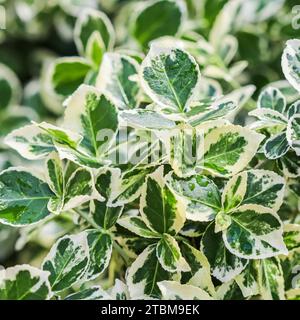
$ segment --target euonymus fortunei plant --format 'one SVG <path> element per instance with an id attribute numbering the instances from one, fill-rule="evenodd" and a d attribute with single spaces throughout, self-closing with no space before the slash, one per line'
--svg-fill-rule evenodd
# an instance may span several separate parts
<path id="1" fill-rule="evenodd" d="M 73 33 L 78 55 L 47 59 L 41 79 L 27 90 L 28 104 L 32 106 L 32 99 L 42 99 L 54 117 L 31 116 L 32 109 L 17 109 L 22 95 L 19 80 L 7 66 L 1 65 L 1 117 L 8 117 L 8 108 L 16 120 L 1 143 L 16 151 L 23 159 L 22 166 L 10 166 L 0 173 L 0 224 L 12 232 L 18 229 L 16 248 L 20 250 L 31 242 L 39 242 L 48 252 L 31 263 L 12 266 L 0 271 L 0 299 L 65 299 L 69 300 L 114 299 L 300 299 L 300 283 L 296 275 L 300 268 L 300 221 L 297 207 L 300 195 L 300 61 L 300 39 L 288 40 L 282 50 L 282 71 L 286 80 L 262 88 L 256 103 L 251 97 L 255 89 L 253 85 L 240 85 L 238 79 L 247 65 L 245 61 L 232 62 L 239 44 L 233 34 L 239 29 L 245 15 L 253 22 L 270 18 L 282 1 L 274 1 L 273 6 L 255 1 L 253 7 L 245 5 L 248 1 L 229 1 L 220 12 L 207 39 L 197 32 L 191 12 L 184 1 L 153 0 L 140 3 L 132 14 L 127 47 L 118 46 L 121 37 L 105 13 L 90 6 L 84 10 L 61 4 L 55 15 L 67 7 L 75 21 Z M 236 120 L 244 112 L 245 121 Z M 230 25 L 230 19 L 234 19 L 236 25 Z M 242 109 L 247 102 L 248 109 Z"/>

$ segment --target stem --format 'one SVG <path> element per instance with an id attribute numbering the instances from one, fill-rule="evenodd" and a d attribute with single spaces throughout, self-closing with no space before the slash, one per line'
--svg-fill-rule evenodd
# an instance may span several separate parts
<path id="1" fill-rule="evenodd" d="M 111 233 L 104 229 L 99 226 L 89 215 L 82 211 L 78 209 L 73 209 L 73 211 L 79 215 L 87 222 L 93 227 L 98 230 L 105 233 L 109 233 L 113 240 L 113 247 L 123 259 L 125 263 L 126 267 L 130 265 L 130 259 L 126 253 L 117 243 L 114 237 Z"/>

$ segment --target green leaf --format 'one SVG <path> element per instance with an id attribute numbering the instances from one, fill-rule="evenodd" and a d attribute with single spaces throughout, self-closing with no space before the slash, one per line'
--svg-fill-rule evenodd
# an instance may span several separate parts
<path id="1" fill-rule="evenodd" d="M 48 279 L 49 273 L 38 269 L 28 265 L 18 265 L 0 271 L 0 300 L 46 300 L 50 299 L 52 295 L 50 285 Z"/>
<path id="2" fill-rule="evenodd" d="M 178 48 L 158 47 L 152 44 L 150 50 L 141 67 L 141 84 L 146 93 L 152 100 L 163 108 L 167 108 L 173 112 L 184 112 L 193 98 L 199 84 L 200 76 L 199 68 L 194 58 L 184 51 Z"/>
<path id="3" fill-rule="evenodd" d="M 262 108 L 271 109 L 277 111 L 282 114 L 284 113 L 286 106 L 286 102 L 285 98 L 279 89 L 272 87 L 268 87 L 261 92 L 258 99 L 258 108 Z"/>
<path id="4" fill-rule="evenodd" d="M 49 212 L 47 208 L 48 201 L 54 195 L 45 182 L 25 169 L 12 167 L 4 171 L 0 174 L 0 222 L 6 224 L 14 226 L 23 226 L 36 223 L 49 215 Z"/>
<path id="5" fill-rule="evenodd" d="M 286 135 L 287 135 L 287 140 L 291 148 L 296 152 L 297 156 L 300 156 L 300 115 L 298 114 L 296 114 L 290 119 L 288 123 Z"/>
<path id="6" fill-rule="evenodd" d="M 67 296 L 65 299 L 66 300 L 111 300 L 111 297 L 99 286 L 92 286 L 94 287 L 87 288 Z"/>
<path id="7" fill-rule="evenodd" d="M 150 110 L 139 109 L 135 110 L 125 111 L 121 113 L 121 118 L 125 121 L 127 126 L 138 129 L 159 130 L 168 129 L 172 129 L 176 126 L 175 122 L 154 111 Z"/>
<path id="8" fill-rule="evenodd" d="M 258 275 L 260 290 L 261 297 L 265 300 L 285 300 L 284 281 L 282 269 L 278 258 L 274 257 L 272 258 L 260 260 L 260 265 L 258 271 Z"/>
<path id="9" fill-rule="evenodd" d="M 85 232 L 75 235 L 65 236 L 59 239 L 52 247 L 49 253 L 44 260 L 42 266 L 43 270 L 50 272 L 49 280 L 53 291 L 61 291 L 70 287 L 79 281 L 83 276 L 89 264 L 89 248 L 86 233 Z"/>
<path id="10" fill-rule="evenodd" d="M 72 94 L 84 81 L 87 75 L 91 68 L 91 65 L 85 59 L 78 57 L 64 57 L 56 59 L 49 67 L 50 86 L 49 90 L 58 96 L 64 98 Z"/>
<path id="11" fill-rule="evenodd" d="M 185 215 L 184 208 L 180 201 L 177 200 L 175 196 L 166 184 L 162 176 L 161 167 L 157 171 L 148 177 L 144 185 L 140 201 L 140 208 L 143 219 L 149 228 L 161 234 L 168 233 L 174 235 L 182 228 L 185 220 Z"/>
<path id="12" fill-rule="evenodd" d="M 92 38 L 96 38 L 101 39 L 105 47 L 105 50 L 110 50 L 113 48 L 115 40 L 115 36 L 113 27 L 109 19 L 103 12 L 89 8 L 81 12 L 75 26 L 74 36 L 76 45 L 78 50 L 82 56 L 85 56 L 86 54 Z"/>
<path id="13" fill-rule="evenodd" d="M 300 90 L 300 40 L 296 39 L 294 39 L 286 41 L 286 46 L 283 52 L 282 57 L 282 62 L 281 60 L 282 68 L 283 72 L 286 78 L 293 87 L 299 92 Z"/>
<path id="14" fill-rule="evenodd" d="M 101 156 L 102 152 L 108 148 L 110 142 L 114 139 L 118 126 L 118 116 L 115 104 L 104 95 L 99 93 L 99 91 L 90 86 L 82 85 L 68 100 L 64 118 L 63 127 L 72 131 L 77 132 L 83 137 L 80 146 L 86 153 L 90 157 L 97 160 Z"/>
<path id="15" fill-rule="evenodd" d="M 139 83 L 134 79 L 138 74 L 139 65 L 135 60 L 127 56 L 116 53 L 105 53 L 103 59 L 97 78 L 96 83 L 96 87 L 102 92 L 106 92 L 112 96 L 115 100 L 117 104 L 119 109 L 132 109 L 136 107 L 138 103 Z"/>
<path id="16" fill-rule="evenodd" d="M 1 111 L 5 109 L 9 106 L 16 105 L 20 102 L 21 94 L 21 86 L 20 82 L 14 72 L 4 64 L 0 64 L 0 90 L 1 94 L 0 107 L 0 111 Z"/>
<path id="17" fill-rule="evenodd" d="M 89 250 L 89 256 L 90 258 L 88 264 L 87 270 L 85 271 L 84 278 L 85 281 L 89 281 L 98 277 L 107 267 L 109 263 L 111 257 L 113 240 L 110 235 L 101 231 L 97 230 L 87 230 L 86 233 Z"/>
<path id="18" fill-rule="evenodd" d="M 209 221 L 213 220 L 216 215 L 221 209 L 221 195 L 217 187 L 214 182 L 205 176 L 201 175 L 197 175 L 189 178 L 179 178 L 174 174 L 170 174 L 167 179 L 167 183 L 170 187 L 175 192 L 186 201 L 186 218 L 193 221 Z"/>
<path id="19" fill-rule="evenodd" d="M 264 147 L 264 153 L 267 158 L 272 160 L 277 159 L 281 157 L 287 153 L 290 147 L 285 132 L 283 132 L 271 137 L 270 138 L 266 140 Z"/>
<path id="20" fill-rule="evenodd" d="M 156 245 L 151 245 L 146 248 L 137 258 L 129 268 L 127 274 L 126 278 L 130 295 L 132 299 L 159 298 L 161 297 L 161 293 L 158 286 L 158 281 L 168 280 L 172 280 L 172 274 L 168 272 L 162 268 L 160 263 L 157 258 L 156 253 Z"/>
<path id="21" fill-rule="evenodd" d="M 23 157 L 30 160 L 36 160 L 41 159 L 45 157 L 50 153 L 55 150 L 54 144 L 52 138 L 45 132 L 39 128 L 35 125 L 28 125 L 21 128 L 17 129 L 13 131 L 8 135 L 6 137 L 4 141 L 9 147 L 15 150 Z"/>
<path id="22" fill-rule="evenodd" d="M 150 41 L 160 37 L 169 35 L 172 36 L 176 35 L 178 31 L 181 24 L 184 13 L 185 8 L 183 2 L 179 1 L 159 0 L 153 1 L 147 1 L 141 5 L 140 9 L 136 12 L 133 23 L 132 32 L 134 37 L 143 47 L 147 47 L 147 45 Z"/>
<path id="23" fill-rule="evenodd" d="M 225 245 L 230 252 L 239 257 L 247 259 L 263 259 L 281 254 L 286 254 L 287 250 L 283 241 L 282 232 L 282 225 L 278 217 L 266 208 L 253 205 L 245 205 L 241 208 L 229 214 L 232 220 L 231 225 L 225 230 L 224 230 L 222 235 Z"/>
<path id="24" fill-rule="evenodd" d="M 169 272 L 185 272 L 190 271 L 190 268 L 186 261 L 183 257 L 177 242 L 173 237 L 167 234 L 163 234 L 163 235 L 159 242 L 157 243 L 156 252 L 157 257 L 162 267 Z"/>
<path id="25" fill-rule="evenodd" d="M 223 282 L 229 281 L 242 272 L 248 264 L 248 260 L 240 258 L 237 256 L 232 254 L 225 246 L 222 238 L 222 234 L 214 232 L 215 226 L 212 222 L 207 228 L 201 240 L 201 250 L 205 255 L 209 262 L 211 267 L 211 274 L 219 280 Z"/>
<path id="26" fill-rule="evenodd" d="M 223 192 L 223 196 L 222 200 L 224 209 L 228 211 L 238 206 L 247 205 L 256 205 L 278 211 L 283 201 L 285 186 L 285 179 L 274 172 L 266 170 L 257 170 L 251 169 L 251 170 L 243 172 L 231 178 L 226 185 Z"/>
<path id="27" fill-rule="evenodd" d="M 204 168 L 214 175 L 228 177 L 237 173 L 245 168 L 256 153 L 262 140 L 263 140 L 264 136 L 256 133 L 249 129 L 234 125 L 228 125 L 221 127 L 217 127 L 206 134 L 204 142 Z"/>
<path id="28" fill-rule="evenodd" d="M 188 284 L 181 284 L 175 281 L 160 281 L 158 284 L 160 290 L 162 294 L 162 299 L 167 300 L 213 300 L 213 298 L 206 292 L 202 289 Z"/>
<path id="29" fill-rule="evenodd" d="M 122 218 L 118 220 L 118 224 L 130 231 L 140 236 L 140 237 L 151 238 L 160 238 L 161 236 L 160 234 L 155 232 L 148 228 L 146 224 L 143 220 L 143 219 L 138 216 L 129 217 L 131 216 L 127 217 L 122 217 Z"/>

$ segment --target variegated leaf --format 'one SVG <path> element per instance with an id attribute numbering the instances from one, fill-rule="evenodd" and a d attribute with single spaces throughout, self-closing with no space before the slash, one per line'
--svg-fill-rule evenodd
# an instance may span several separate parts
<path id="1" fill-rule="evenodd" d="M 113 227 L 118 219 L 122 213 L 123 209 L 123 205 L 119 206 L 110 206 L 109 199 L 113 191 L 114 186 L 119 179 L 120 173 L 118 169 L 110 168 L 99 173 L 96 178 L 96 189 L 101 196 L 100 201 L 94 201 L 93 206 L 91 204 L 91 213 L 95 222 L 103 229 L 108 230 Z"/>
<path id="2" fill-rule="evenodd" d="M 278 258 L 274 257 L 271 258 L 260 260 L 260 265 L 258 271 L 258 275 L 260 291 L 261 296 L 265 300 L 284 300 L 285 298 L 284 283 L 283 272 Z"/>
<path id="3" fill-rule="evenodd" d="M 48 201 L 55 196 L 48 186 L 41 178 L 27 170 L 22 168 L 16 168 L 12 167 L 0 173 L 0 222 L 6 224 L 14 226 L 23 226 L 33 224 L 45 218 L 50 214 L 47 208 Z"/>
<path id="4" fill-rule="evenodd" d="M 86 77 L 91 69 L 90 63 L 86 60 L 82 58 L 78 57 L 63 57 L 55 60 L 48 68 L 48 76 L 49 78 L 48 89 L 50 93 L 58 97 L 62 100 L 72 94 L 80 85 L 84 83 Z"/>
<path id="5" fill-rule="evenodd" d="M 235 277 L 235 280 L 243 294 L 244 298 L 245 297 L 255 296 L 259 294 L 259 290 L 260 290 L 258 282 L 258 274 L 257 265 L 256 261 L 251 260 L 246 267 L 242 272 L 242 273 Z"/>
<path id="6" fill-rule="evenodd" d="M 161 293 L 158 286 L 158 281 L 168 280 L 172 280 L 173 274 L 168 272 L 161 267 L 160 263 L 157 258 L 156 253 L 156 245 L 151 245 L 146 248 L 137 258 L 129 268 L 127 274 L 127 282 L 130 295 L 132 299 L 155 298 L 161 298 Z"/>
<path id="7" fill-rule="evenodd" d="M 157 257 L 162 267 L 169 272 L 186 272 L 190 271 L 190 267 L 182 255 L 180 249 L 176 240 L 171 236 L 167 234 L 163 234 L 159 242 L 157 243 L 156 252 Z"/>
<path id="8" fill-rule="evenodd" d="M 101 157 L 102 152 L 106 150 L 115 136 L 118 126 L 118 116 L 116 106 L 111 100 L 94 88 L 90 86 L 82 85 L 68 100 L 64 118 L 63 127 L 75 132 L 77 132 L 83 137 L 80 146 L 85 152 L 87 156 L 96 161 Z"/>
<path id="9" fill-rule="evenodd" d="M 290 250 L 300 247 L 300 225 L 298 224 L 285 224 L 284 227 L 284 231 L 283 235 L 284 241 L 289 251 Z"/>
<path id="10" fill-rule="evenodd" d="M 196 249 L 192 246 L 185 242 L 183 242 L 180 246 L 182 254 L 185 259 L 190 267 L 191 271 L 183 272 L 181 274 L 181 282 L 184 284 L 189 284 L 200 288 L 207 292 L 212 296 L 216 295 L 215 294 L 215 289 L 211 278 L 210 271 L 210 265 L 205 255 L 200 251 Z"/>
<path id="11" fill-rule="evenodd" d="M 166 186 L 161 167 L 159 169 L 148 177 L 143 187 L 140 203 L 141 214 L 147 226 L 151 229 L 161 234 L 168 233 L 173 235 L 180 231 L 185 221 L 185 208 L 181 201 L 179 201 L 167 185 Z"/>
<path id="12" fill-rule="evenodd" d="M 222 199 L 224 210 L 228 211 L 236 207 L 244 205 L 257 205 L 278 211 L 281 205 L 282 205 L 285 188 L 285 179 L 274 172 L 266 170 L 259 170 L 251 169 L 253 170 L 245 171 L 231 178 L 226 185 L 223 192 Z"/>
<path id="13" fill-rule="evenodd" d="M 113 240 L 109 234 L 95 229 L 85 231 L 89 250 L 89 260 L 87 268 L 84 274 L 84 280 L 89 281 L 94 279 L 98 277 L 107 267 L 109 263 L 111 257 Z"/>
<path id="14" fill-rule="evenodd" d="M 126 123 L 127 126 L 132 127 L 138 129 L 144 129 L 155 130 L 170 129 L 175 128 L 176 125 L 174 121 L 170 120 L 162 115 L 156 112 L 151 110 L 137 109 L 138 110 L 125 111 L 121 113 L 122 120 Z"/>
<path id="15" fill-rule="evenodd" d="M 168 157 L 168 160 L 174 171 L 179 177 L 186 177 L 191 176 L 197 173 L 203 162 L 204 134 L 202 130 L 198 130 L 197 128 L 193 128 L 187 125 L 183 125 L 178 127 L 173 130 L 165 130 L 161 132 L 159 136 L 166 148 L 166 152 Z"/>
<path id="16" fill-rule="evenodd" d="M 300 156 L 300 116 L 298 113 L 291 118 L 290 119 L 288 123 L 286 135 L 287 135 L 287 140 L 291 148 L 296 152 L 297 156 Z"/>
<path id="17" fill-rule="evenodd" d="M 74 37 L 77 48 L 81 55 L 91 58 L 94 57 L 88 53 L 92 53 L 91 48 L 93 42 L 98 45 L 98 52 L 101 47 L 105 50 L 104 51 L 113 49 L 114 44 L 115 40 L 115 36 L 113 27 L 108 17 L 104 13 L 94 9 L 88 8 L 81 12 L 75 26 Z M 101 58 L 91 60 L 97 64 L 101 63 Z"/>
<path id="18" fill-rule="evenodd" d="M 147 175 L 152 173 L 157 167 L 139 167 L 123 172 L 117 182 L 112 188 L 112 193 L 109 202 L 112 206 L 120 206 L 131 202 L 138 198 L 141 194 L 143 186 L 146 180 Z"/>
<path id="19" fill-rule="evenodd" d="M 272 160 L 280 158 L 285 155 L 288 151 L 290 147 L 286 136 L 286 132 L 282 132 L 273 136 L 266 140 L 265 144 L 264 145 L 264 153 L 267 158 Z"/>
<path id="20" fill-rule="evenodd" d="M 240 258 L 229 251 L 225 246 L 222 237 L 222 233 L 215 233 L 215 228 L 214 223 L 211 223 L 206 230 L 201 240 L 201 249 L 207 258 L 210 264 L 211 270 L 211 274 L 219 280 L 223 282 L 229 281 L 242 272 L 248 264 L 248 260 Z"/>
<path id="21" fill-rule="evenodd" d="M 159 288 L 162 293 L 162 298 L 165 300 L 213 300 L 213 298 L 206 292 L 202 289 L 188 284 L 181 284 L 177 282 L 173 281 L 162 281 L 158 283 Z"/>
<path id="22" fill-rule="evenodd" d="M 197 126 L 202 123 L 208 121 L 210 121 L 225 117 L 226 116 L 237 108 L 237 105 L 231 101 L 216 101 L 210 106 L 204 109 L 203 106 L 192 106 L 191 110 L 186 114 L 189 118 L 189 124 L 192 126 Z"/>
<path id="23" fill-rule="evenodd" d="M 49 273 L 47 272 L 28 265 L 19 265 L 0 270 L 0 300 L 47 300 L 51 298 L 52 294 L 50 286 L 48 279 Z"/>
<path id="24" fill-rule="evenodd" d="M 139 66 L 137 62 L 133 59 L 127 56 L 116 53 L 105 53 L 103 59 L 97 78 L 96 83 L 96 87 L 102 92 L 108 92 L 115 100 L 118 108 L 123 109 L 132 109 L 136 107 L 138 103 L 139 83 L 133 78 L 138 76 L 138 72 Z"/>
<path id="25" fill-rule="evenodd" d="M 244 169 L 255 155 L 264 136 L 242 127 L 235 125 L 229 125 L 213 129 L 206 134 L 204 142 L 204 168 L 214 175 L 228 177 L 233 175 Z"/>
<path id="26" fill-rule="evenodd" d="M 250 128 L 255 130 L 260 129 L 272 127 L 278 127 L 282 129 L 286 127 L 288 120 L 284 115 L 277 111 L 272 109 L 264 108 L 259 108 L 249 112 L 249 115 L 258 118 L 259 120 L 249 125 Z"/>
<path id="27" fill-rule="evenodd" d="M 287 254 L 287 250 L 283 240 L 282 233 L 283 233 L 281 221 L 277 215 L 276 215 L 269 209 L 255 205 L 244 205 L 244 206 L 230 213 L 231 223 L 229 227 L 225 230 L 222 233 L 223 240 L 225 245 L 230 252 L 239 257 L 246 259 L 263 259 L 281 254 Z"/>
<path id="28" fill-rule="evenodd" d="M 186 201 L 186 218 L 193 221 L 209 221 L 213 220 L 216 215 L 221 209 L 221 195 L 217 187 L 212 180 L 203 175 L 199 175 L 188 178 L 180 178 L 175 175 L 175 174 L 168 175 L 167 183 L 170 187 L 175 192 Z"/>
<path id="29" fill-rule="evenodd" d="M 299 60 L 300 50 L 300 40 L 296 39 L 294 39 L 286 41 L 286 46 L 283 52 L 281 64 L 282 64 L 282 69 L 284 74 L 286 78 L 293 87 L 299 92 L 300 90 L 300 64 Z"/>
<path id="30" fill-rule="evenodd" d="M 158 47 L 152 44 L 149 52 L 142 64 L 140 74 L 142 87 L 152 100 L 163 108 L 177 113 L 184 112 L 191 101 L 197 89 L 200 78 L 200 73 L 199 68 L 194 58 L 184 51 L 178 48 Z"/>
<path id="31" fill-rule="evenodd" d="M 116 279 L 113 287 L 108 290 L 110 291 L 108 291 L 113 300 L 129 300 L 130 296 L 129 294 L 128 287 L 124 282 L 118 279 Z"/>
<path id="32" fill-rule="evenodd" d="M 242 300 L 244 299 L 243 294 L 240 288 L 234 279 L 225 283 L 218 287 L 216 294 L 216 298 L 219 300 Z"/>
<path id="33" fill-rule="evenodd" d="M 45 132 L 39 128 L 35 125 L 27 125 L 27 126 L 17 129 L 13 131 L 8 135 L 6 137 L 4 141 L 9 147 L 15 150 L 23 157 L 30 160 L 36 160 L 41 159 L 47 156 L 51 152 L 55 150 L 52 138 Z"/>
<path id="34" fill-rule="evenodd" d="M 69 295 L 64 299 L 67 300 L 111 300 L 111 299 L 110 295 L 105 292 L 100 286 L 94 286 L 89 288 L 81 290 L 75 293 Z"/>
<path id="35" fill-rule="evenodd" d="M 291 150 L 284 155 L 284 156 L 279 159 L 278 160 L 278 166 L 279 168 L 287 178 L 295 178 L 299 176 L 300 176 L 300 157 L 298 157 L 294 151 Z"/>
<path id="36" fill-rule="evenodd" d="M 98 193 L 95 189 L 94 184 L 94 179 L 91 172 L 84 168 L 78 168 L 70 177 L 66 183 L 64 197 L 64 210 L 69 210 L 79 206 L 84 203 L 94 199 L 103 200 L 103 199 Z"/>
<path id="37" fill-rule="evenodd" d="M 258 108 L 262 108 L 271 109 L 277 111 L 282 114 L 284 113 L 286 106 L 286 102 L 285 98 L 279 89 L 272 87 L 268 87 L 262 91 L 259 96 L 258 101 Z"/>
<path id="38" fill-rule="evenodd" d="M 282 272 L 282 274 L 284 278 L 284 284 L 285 290 L 296 289 L 300 289 L 300 249 L 299 247 L 294 249 L 289 252 L 288 256 L 280 256 Z M 278 268 L 280 268 L 279 265 Z"/>
<path id="39" fill-rule="evenodd" d="M 49 253 L 45 258 L 42 266 L 43 270 L 50 272 L 49 281 L 53 291 L 61 291 L 66 289 L 78 282 L 83 276 L 89 264 L 89 248 L 86 233 L 83 232 L 76 235 L 66 236 L 59 239 L 52 247 Z"/>
<path id="40" fill-rule="evenodd" d="M 118 224 L 141 237 L 150 238 L 160 238 L 161 236 L 160 234 L 148 228 L 146 224 L 143 220 L 143 219 L 138 216 L 129 217 L 131 216 L 122 218 L 123 217 L 118 220 Z"/>

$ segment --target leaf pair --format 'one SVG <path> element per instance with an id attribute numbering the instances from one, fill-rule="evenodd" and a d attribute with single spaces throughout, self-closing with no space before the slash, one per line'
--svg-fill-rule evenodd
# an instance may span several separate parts
<path id="1" fill-rule="evenodd" d="M 273 172 L 260 170 L 249 170 L 241 173 L 231 178 L 226 185 L 222 195 L 214 183 L 208 178 L 203 175 L 185 179 L 177 177 L 173 174 L 169 175 L 168 184 L 186 203 L 186 213 L 189 220 L 202 222 L 213 221 L 207 228 L 203 236 L 201 244 L 203 251 L 206 255 L 212 267 L 212 274 L 222 281 L 228 281 L 243 270 L 247 263 L 247 259 L 265 258 L 287 252 L 282 240 L 282 228 L 281 223 L 276 213 L 282 202 L 285 183 L 283 179 Z"/>
<path id="2" fill-rule="evenodd" d="M 79 282 L 83 283 L 94 279 L 105 270 L 110 260 L 112 249 L 112 240 L 109 234 L 94 229 L 82 232 L 76 235 L 62 237 L 54 244 L 49 253 L 44 259 L 41 270 L 27 265 L 22 265 L 4 269 L 0 273 L 1 284 L 0 285 L 0 298 L 10 300 L 44 300 L 49 299 L 54 295 L 69 288 Z M 90 296 L 93 292 L 93 298 L 105 298 L 106 296 L 101 288 L 96 290 L 91 288 L 89 292 Z M 77 293 L 77 296 L 69 297 L 69 299 L 78 299 L 84 295 L 86 299 L 88 295 L 85 291 L 84 293 Z"/>
<path id="3" fill-rule="evenodd" d="M 99 167 L 101 163 L 105 161 L 103 154 L 107 150 L 114 139 L 118 129 L 118 114 L 116 105 L 112 100 L 91 86 L 82 85 L 68 100 L 63 122 L 61 128 L 45 123 L 38 124 L 21 128 L 14 131 L 6 138 L 5 142 L 10 146 L 15 149 L 24 157 L 28 159 L 40 159 L 44 157 L 52 151 L 57 150 L 61 159 L 68 159 L 80 165 L 91 167 Z"/>
<path id="4" fill-rule="evenodd" d="M 110 260 L 112 249 L 112 240 L 109 234 L 95 229 L 91 229 L 82 232 L 78 234 L 61 238 L 54 244 L 49 253 L 44 260 L 42 267 L 43 270 L 50 272 L 49 281 L 53 292 L 58 292 L 67 289 L 76 283 L 88 281 L 97 278 L 106 268 Z"/>

